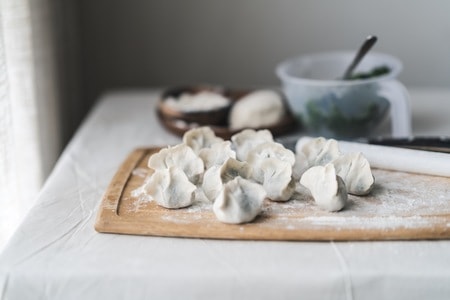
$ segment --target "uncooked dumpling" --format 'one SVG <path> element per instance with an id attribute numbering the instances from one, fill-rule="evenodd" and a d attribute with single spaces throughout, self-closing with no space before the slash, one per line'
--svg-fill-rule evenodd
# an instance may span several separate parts
<path id="1" fill-rule="evenodd" d="M 222 189 L 224 184 L 230 181 L 239 176 L 245 179 L 247 179 L 251 177 L 252 170 L 250 165 L 246 162 L 241 162 L 233 158 L 229 158 L 222 166 L 218 165 L 213 166 L 204 173 L 202 187 L 203 191 L 210 201 L 214 201 L 220 193 Z"/>
<path id="2" fill-rule="evenodd" d="M 344 181 L 337 175 L 333 164 L 331 163 L 324 166 L 316 166 L 309 169 L 302 175 L 300 183 L 308 189 L 319 207 L 331 212 L 341 210 L 346 204 L 348 195 Z"/>
<path id="3" fill-rule="evenodd" d="M 184 144 L 180 144 L 173 147 L 163 148 L 157 153 L 151 156 L 148 162 L 148 167 L 157 170 L 168 169 L 171 167 L 175 166 L 183 171 L 187 176 L 192 183 L 197 183 L 201 174 L 203 173 L 204 169 L 204 165 L 202 160 L 194 153 L 192 149 Z"/>
<path id="4" fill-rule="evenodd" d="M 274 201 L 288 201 L 294 191 L 295 183 L 291 183 L 292 167 L 295 162 L 295 157 L 292 151 L 285 148 L 282 144 L 271 142 L 265 142 L 254 147 L 247 155 L 247 160 L 252 167 L 253 171 L 253 179 L 262 184 L 266 191 L 268 198 Z"/>
<path id="5" fill-rule="evenodd" d="M 372 174 L 369 162 L 360 152 L 356 153 L 352 153 L 343 155 L 332 161 L 335 167 L 337 175 L 341 177 L 345 183 L 348 193 L 356 195 L 366 195 L 370 192 L 373 187 L 375 180 Z"/>
<path id="6" fill-rule="evenodd" d="M 297 152 L 295 155 L 295 162 L 292 168 L 292 177 L 296 180 L 298 181 L 306 170 L 310 167 L 307 159 L 303 152 Z"/>
<path id="7" fill-rule="evenodd" d="M 305 143 L 302 142 L 302 139 L 299 140 L 296 146 L 296 153 L 302 153 L 306 158 L 308 162 L 309 167 L 321 165 L 322 166 L 328 163 L 337 158 L 341 155 L 337 141 L 333 139 L 326 139 L 322 137 L 319 137 Z"/>
<path id="8" fill-rule="evenodd" d="M 250 151 L 258 145 L 264 143 L 269 142 L 273 142 L 273 136 L 269 130 L 261 130 L 257 131 L 250 129 L 246 129 L 232 136 L 231 138 L 236 154 L 237 159 L 243 161 L 247 160 L 247 156 Z"/>
<path id="9" fill-rule="evenodd" d="M 204 162 L 205 169 L 209 169 L 211 167 L 215 165 L 221 165 L 225 163 L 229 158 L 236 158 L 236 154 L 234 150 L 231 149 L 231 141 L 224 141 L 222 142 L 214 143 L 208 148 L 204 148 L 199 151 L 199 156 Z"/>
<path id="10" fill-rule="evenodd" d="M 279 94 L 270 90 L 258 90 L 245 96 L 235 103 L 230 112 L 229 122 L 231 129 L 256 128 L 260 128 L 270 126 L 281 121 L 285 114 L 285 110 L 283 100 Z"/>
<path id="11" fill-rule="evenodd" d="M 214 132 L 210 127 L 205 126 L 197 128 L 187 131 L 183 136 L 183 143 L 192 148 L 195 154 L 199 153 L 201 149 L 211 147 L 213 144 L 223 142 L 222 138 L 216 136 Z"/>
<path id="12" fill-rule="evenodd" d="M 290 199 L 295 189 L 295 184 L 291 177 L 292 171 L 292 166 L 288 163 L 275 158 L 267 158 L 256 161 L 252 165 L 253 173 L 252 177 L 259 183 L 261 183 L 265 190 L 269 199 L 273 201 L 286 201 Z"/>
<path id="13" fill-rule="evenodd" d="M 213 206 L 213 210 L 216 216 L 221 222 L 235 224 L 245 223 L 253 220 L 261 211 L 264 199 L 265 199 L 266 193 L 262 186 L 241 177 L 237 177 L 225 184 L 221 192 L 215 201 Z"/>
<path id="14" fill-rule="evenodd" d="M 266 142 L 256 146 L 251 150 L 249 152 L 247 156 L 247 161 L 251 164 L 258 160 L 268 158 L 275 158 L 280 160 L 286 162 L 292 166 L 294 165 L 295 161 L 295 157 L 294 153 L 290 150 L 285 148 L 282 144 L 273 142 Z"/>
<path id="15" fill-rule="evenodd" d="M 144 192 L 148 195 L 152 197 L 157 204 L 166 208 L 180 208 L 189 206 L 192 204 L 194 197 L 193 193 L 196 189 L 196 186 L 190 182 L 184 171 L 179 168 L 173 166 L 165 169 L 157 169 L 148 179 L 144 187 Z"/>

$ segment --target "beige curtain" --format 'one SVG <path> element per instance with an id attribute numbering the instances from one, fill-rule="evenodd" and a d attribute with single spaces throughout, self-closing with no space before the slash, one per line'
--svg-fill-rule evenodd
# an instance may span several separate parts
<path id="1" fill-rule="evenodd" d="M 49 0 L 0 0 L 0 249 L 15 229 L 35 199 L 41 186 L 57 158 L 60 147 L 59 116 L 56 62 L 55 32 L 53 3 Z"/>

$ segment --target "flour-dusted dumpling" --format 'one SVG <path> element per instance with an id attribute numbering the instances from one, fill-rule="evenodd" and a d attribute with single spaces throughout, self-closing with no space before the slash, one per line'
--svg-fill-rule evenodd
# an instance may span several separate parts
<path id="1" fill-rule="evenodd" d="M 196 189 L 196 186 L 190 182 L 188 178 L 182 169 L 173 166 L 165 169 L 157 169 L 148 179 L 144 187 L 145 193 L 150 196 L 157 204 L 166 208 L 180 208 L 189 206 L 192 204 L 194 197 L 193 193 Z"/>
<path id="2" fill-rule="evenodd" d="M 241 177 L 237 177 L 225 184 L 223 189 L 215 201 L 213 206 L 213 210 L 216 216 L 221 222 L 235 224 L 250 222 L 261 212 L 264 199 L 265 199 L 266 193 L 262 186 Z"/>
<path id="3" fill-rule="evenodd" d="M 220 193 L 224 184 L 230 181 L 239 176 L 245 179 L 250 178 L 252 173 L 252 169 L 250 165 L 246 162 L 241 162 L 233 158 L 229 158 L 222 166 L 218 165 L 213 166 L 207 170 L 204 174 L 202 186 L 203 191 L 210 201 L 214 201 Z"/>
<path id="4" fill-rule="evenodd" d="M 281 121 L 285 114 L 285 107 L 282 99 L 280 95 L 274 91 L 268 90 L 257 90 L 245 96 L 235 103 L 230 112 L 229 122 L 231 129 L 256 128 L 260 128 L 270 126 Z"/>
<path id="5" fill-rule="evenodd" d="M 373 187 L 375 180 L 373 175 L 371 171 L 370 165 L 368 161 L 362 154 L 361 152 L 355 153 L 345 154 L 332 161 L 335 167 L 337 175 L 341 177 L 345 183 L 347 188 L 348 193 L 356 195 L 366 195 L 370 192 Z"/>
<path id="6" fill-rule="evenodd" d="M 290 199 L 295 189 L 295 183 L 292 179 L 292 166 L 288 162 L 282 161 L 276 158 L 267 158 L 256 161 L 252 166 L 252 176 L 255 181 L 262 184 L 262 185 L 266 191 L 268 198 L 273 201 L 286 201 Z"/>
<path id="7" fill-rule="evenodd" d="M 215 165 L 206 170 L 203 176 L 203 181 L 201 187 L 204 193 L 209 200 L 209 201 L 213 202 L 220 193 L 222 191 L 223 185 L 220 174 L 222 166 L 218 165 Z"/>
<path id="8" fill-rule="evenodd" d="M 309 190 L 315 201 L 318 206 L 328 211 L 338 211 L 345 207 L 348 197 L 345 184 L 341 177 L 337 176 L 333 163 L 329 163 L 324 166 L 316 166 L 309 169 L 302 175 L 300 183 Z"/>
<path id="9" fill-rule="evenodd" d="M 148 167 L 155 170 L 168 169 L 171 167 L 175 166 L 183 171 L 187 176 L 192 183 L 197 183 L 200 177 L 204 170 L 204 165 L 202 160 L 194 153 L 192 149 L 184 144 L 180 144 L 173 147 L 163 148 L 157 153 L 151 156 L 148 162 Z"/>
<path id="10" fill-rule="evenodd" d="M 236 152 L 231 149 L 231 141 L 222 141 L 224 142 L 219 142 L 212 145 L 208 148 L 204 148 L 199 151 L 199 156 L 204 162 L 205 169 L 208 169 L 214 165 L 221 165 L 225 163 L 229 158 L 236 158 Z"/>
<path id="11" fill-rule="evenodd" d="M 295 155 L 295 162 L 292 168 L 292 176 L 296 181 L 300 180 L 301 177 L 306 170 L 310 167 L 307 159 L 304 153 L 302 152 L 297 152 Z"/>
<path id="12" fill-rule="evenodd" d="M 262 184 L 266 191 L 268 198 L 274 201 L 288 201 L 294 191 L 295 184 L 291 182 L 292 168 L 295 162 L 295 156 L 293 152 L 285 148 L 282 144 L 271 142 L 267 142 L 258 145 L 251 150 L 247 155 L 247 159 L 253 170 L 253 179 Z"/>
<path id="13" fill-rule="evenodd" d="M 303 153 L 304 157 L 307 159 L 309 167 L 316 166 L 322 166 L 328 163 L 337 158 L 341 155 L 337 141 L 333 139 L 326 139 L 321 137 L 310 140 L 306 143 L 300 138 L 296 145 L 296 153 Z"/>
<path id="14" fill-rule="evenodd" d="M 193 202 L 196 203 L 209 203 L 211 202 L 206 195 L 203 189 L 202 188 L 197 186 L 197 187 L 193 194 Z"/>
<path id="15" fill-rule="evenodd" d="M 273 142 L 273 136 L 269 130 L 261 130 L 257 131 L 250 129 L 246 129 L 232 136 L 231 138 L 234 148 L 236 152 L 236 156 L 238 160 L 245 161 L 249 152 L 255 147 L 260 144 L 268 142 Z"/>
<path id="16" fill-rule="evenodd" d="M 258 160 L 269 158 L 275 158 L 288 163 L 293 166 L 295 162 L 295 157 L 294 153 L 290 150 L 285 148 L 282 144 L 273 142 L 266 142 L 255 146 L 252 150 L 248 151 L 247 160 L 251 165 Z"/>
<path id="17" fill-rule="evenodd" d="M 220 174 L 222 182 L 225 183 L 232 180 L 236 177 L 239 176 L 245 179 L 249 179 L 250 178 L 252 173 L 252 169 L 250 165 L 246 162 L 242 162 L 232 158 L 229 158 L 222 167 L 221 169 L 221 173 Z"/>
<path id="18" fill-rule="evenodd" d="M 222 138 L 216 136 L 214 132 L 210 127 L 204 126 L 205 127 L 200 127 L 192 129 L 186 132 L 183 136 L 183 143 L 192 148 L 197 155 L 201 149 L 211 147 L 213 144 L 223 142 Z"/>

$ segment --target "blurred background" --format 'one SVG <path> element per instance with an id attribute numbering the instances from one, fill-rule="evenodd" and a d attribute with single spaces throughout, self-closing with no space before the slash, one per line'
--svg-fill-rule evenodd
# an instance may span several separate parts
<path id="1" fill-rule="evenodd" d="M 286 58 L 312 52 L 357 49 L 368 33 L 380 37 L 373 51 L 385 52 L 401 58 L 405 67 L 399 79 L 408 87 L 429 87 L 450 88 L 450 0 L 413 1 L 405 0 L 388 1 L 344 0 L 338 1 L 316 0 L 184 0 L 0 0 L 0 199 L 3 209 L 0 219 L 0 245 L 3 232 L 10 232 L 32 202 L 60 154 L 97 99 L 107 91 L 123 89 L 148 89 L 183 84 L 212 83 L 235 87 L 278 86 L 279 82 L 274 73 L 275 65 Z"/>
<path id="2" fill-rule="evenodd" d="M 64 20 L 71 32 L 63 34 L 62 39 L 73 39 L 62 43 L 71 57 L 67 58 L 73 65 L 71 81 L 77 81 L 76 97 L 60 99 L 65 107 L 64 112 L 72 121 L 64 125 L 64 140 L 68 140 L 84 115 L 101 93 L 108 90 L 134 87 L 143 88 L 204 82 L 236 86 L 251 86 L 280 85 L 273 70 L 279 62 L 288 57 L 319 51 L 357 49 L 367 34 L 375 34 L 380 38 L 373 51 L 386 52 L 398 57 L 404 62 L 404 70 L 399 79 L 407 86 L 433 86 L 450 87 L 450 2 L 445 0 L 417 1 L 400 0 L 394 1 L 385 0 L 371 1 L 345 0 L 337 1 L 315 0 L 233 0 L 229 1 L 207 0 L 176 1 L 172 0 L 96 0 L 92 1 L 72 1 L 66 12 L 72 15 Z"/>

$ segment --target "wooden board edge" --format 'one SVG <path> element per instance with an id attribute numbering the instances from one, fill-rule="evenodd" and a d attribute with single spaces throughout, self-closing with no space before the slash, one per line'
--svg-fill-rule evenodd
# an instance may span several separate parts
<path id="1" fill-rule="evenodd" d="M 130 178 L 133 171 L 150 151 L 155 150 L 160 148 L 137 148 L 130 153 L 114 175 L 102 198 L 95 223 L 94 227 L 97 232 L 107 232 L 111 224 L 102 220 L 110 218 L 119 220 L 118 209 L 123 192 L 127 182 Z"/>
<path id="2" fill-rule="evenodd" d="M 192 226 L 188 229 L 184 228 L 182 224 L 175 227 L 166 227 L 157 222 L 148 221 L 146 224 L 142 224 L 137 228 L 135 223 L 131 220 L 117 216 L 114 221 L 105 226 L 103 233 L 114 233 L 166 237 L 211 239 L 222 240 L 243 240 L 276 241 L 377 241 L 402 240 L 435 240 L 450 239 L 450 228 L 447 216 L 437 217 L 433 215 L 433 227 L 426 226 L 422 227 L 398 228 L 394 230 L 386 229 L 382 231 L 377 229 L 343 229 L 337 230 L 331 226 L 326 228 L 315 229 L 311 228 L 299 229 L 283 229 L 277 228 L 276 232 L 263 228 L 257 229 L 258 223 L 240 224 L 235 225 L 219 223 L 211 224 L 211 227 L 197 227 L 192 231 Z M 228 230 L 223 230 L 226 226 Z"/>

